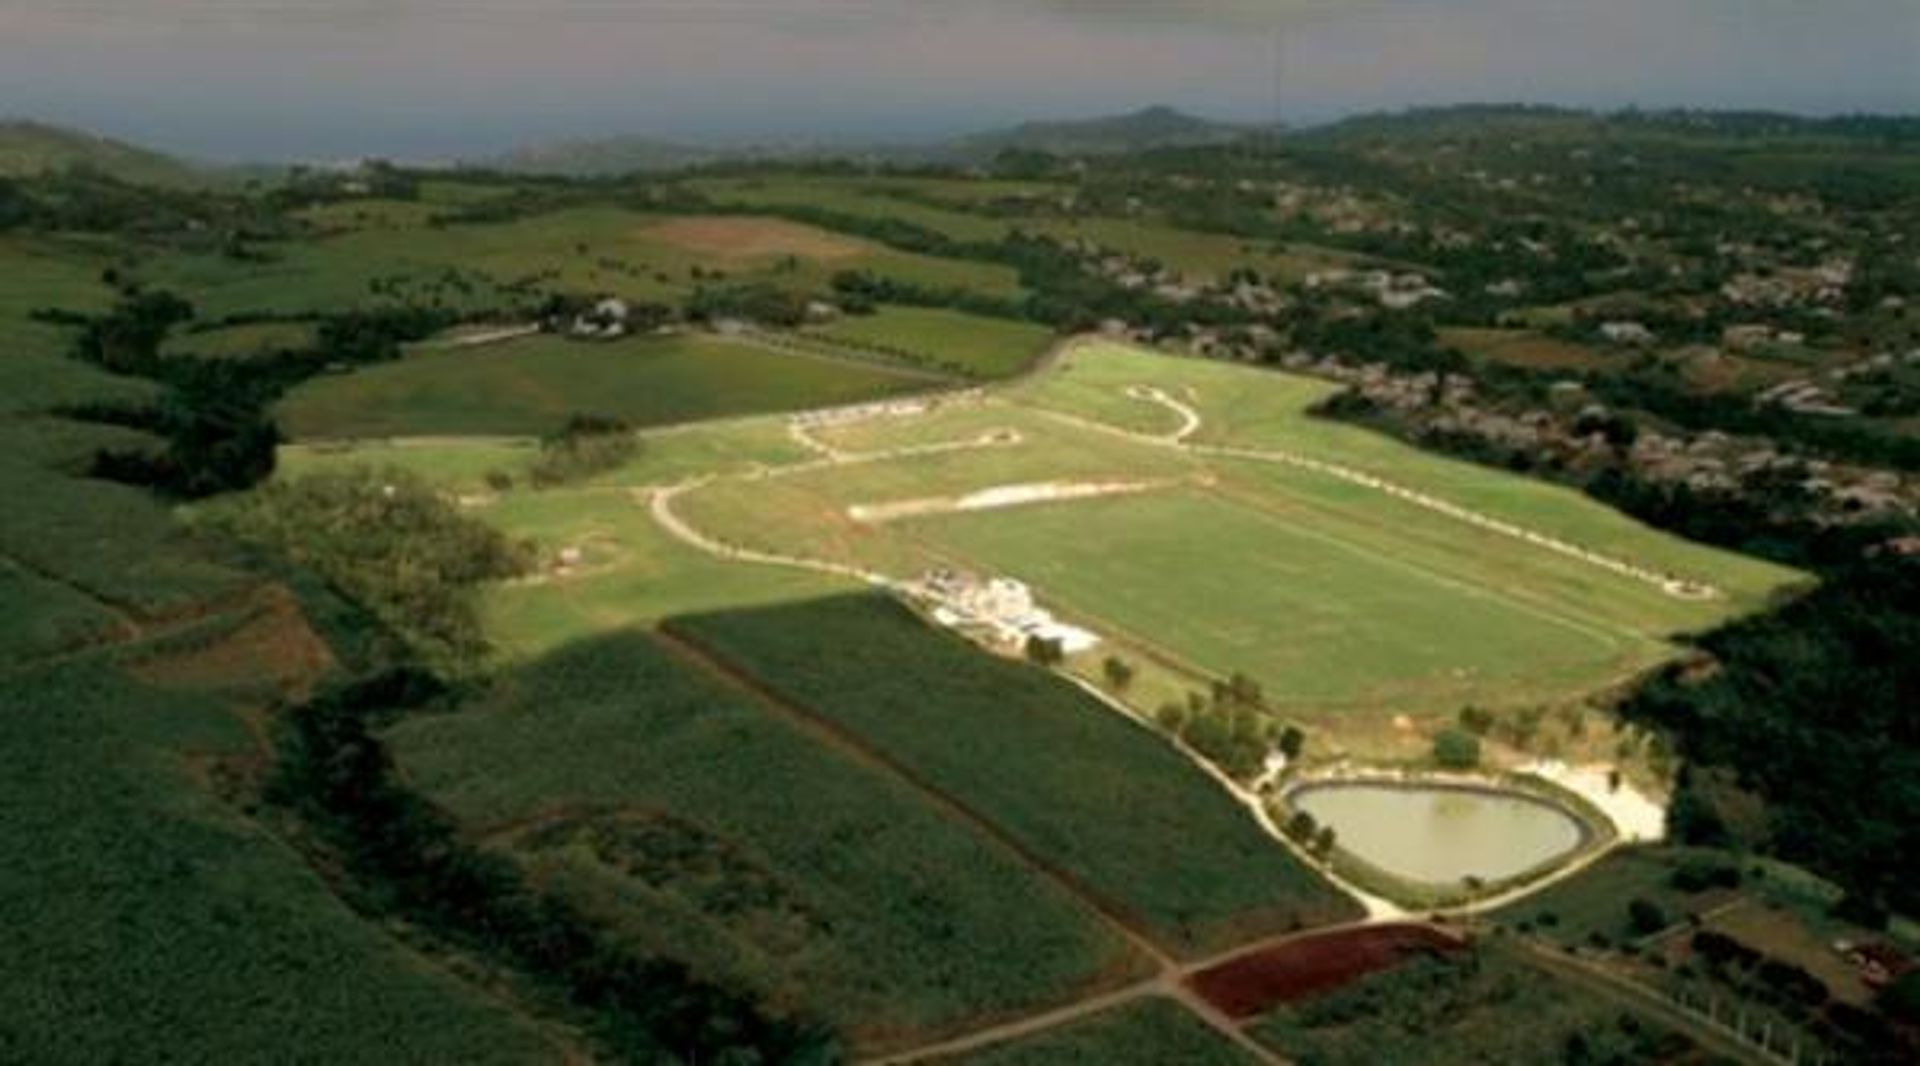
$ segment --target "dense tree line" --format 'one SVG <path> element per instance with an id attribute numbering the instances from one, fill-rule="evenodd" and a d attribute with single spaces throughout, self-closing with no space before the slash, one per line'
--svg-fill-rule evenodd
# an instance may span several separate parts
<path id="1" fill-rule="evenodd" d="M 1920 719 L 1913 713 L 1920 688 L 1920 560 L 1883 554 L 1828 573 L 1821 587 L 1775 612 L 1734 623 L 1698 641 L 1715 665 L 1709 672 L 1688 664 L 1668 669 L 1625 702 L 1620 710 L 1630 720 L 1667 731 L 1676 738 L 1681 753 L 1697 767 L 1725 768 L 1739 786 L 1765 800 L 1769 817 L 1761 839 L 1741 839 L 1699 773 L 1682 776 L 1673 828 L 1691 843 L 1760 847 L 1820 872 L 1847 888 L 1863 912 L 1885 907 L 1920 914 L 1920 887 L 1906 858 L 1920 853 Z"/>

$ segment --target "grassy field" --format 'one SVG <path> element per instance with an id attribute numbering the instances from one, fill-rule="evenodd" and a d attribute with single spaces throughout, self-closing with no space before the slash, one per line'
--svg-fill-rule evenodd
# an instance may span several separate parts
<path id="1" fill-rule="evenodd" d="M 676 513 L 723 540 L 767 551 L 871 568 L 904 579 L 940 564 L 1023 578 L 1049 604 L 1193 684 L 1238 670 L 1254 676 L 1278 705 L 1333 725 L 1344 716 L 1366 734 L 1401 714 L 1449 715 L 1468 702 L 1502 708 L 1577 701 L 1672 656 L 1672 639 L 1762 605 L 1793 573 L 1659 534 L 1568 490 L 1426 455 L 1372 433 L 1312 419 L 1305 412 L 1329 387 L 1307 379 L 1099 347 L 1075 349 L 1062 363 L 974 405 L 820 430 L 818 439 L 851 453 L 874 453 L 1012 431 L 1018 443 L 822 466 L 773 478 L 717 482 L 677 499 Z M 1684 599 L 1575 557 L 1484 528 L 1321 470 L 1130 439 L 1061 416 L 1161 436 L 1181 428 L 1175 410 L 1128 396 L 1127 387 L 1148 382 L 1190 402 L 1202 419 L 1195 438 L 1208 444 L 1277 451 L 1343 465 L 1643 567 L 1712 584 L 1725 593 L 1719 600 Z M 1143 491 L 1074 502 L 966 511 L 952 501 L 999 486 L 1062 483 L 1129 484 Z M 861 519 L 856 507 L 945 499 L 947 510 L 884 523 Z"/>
<path id="2" fill-rule="evenodd" d="M 277 409 L 285 432 L 294 439 L 460 435 L 539 435 L 555 431 L 575 412 L 617 417 L 637 426 L 856 402 L 926 387 L 923 380 L 871 365 L 786 354 L 739 342 L 701 336 L 632 339 L 608 343 L 583 343 L 545 336 L 474 349 L 418 351 L 398 362 L 313 380 L 293 391 Z"/>
<path id="3" fill-rule="evenodd" d="M 1199 954 L 1255 935 L 1356 917 L 1356 909 L 1258 829 L 1252 818 L 1170 746 L 1046 672 L 980 654 L 958 638 L 929 628 L 904 607 L 878 596 L 852 596 L 803 604 L 676 619 L 670 625 L 814 712 L 854 732 L 924 779 L 994 823 L 1146 927 L 1156 939 L 1178 953 Z M 1115 797 L 1125 797 L 1124 817 L 1116 817 Z"/>
<path id="4" fill-rule="evenodd" d="M 8 980 L 0 983 L 0 1060 L 49 1064 L 118 1062 L 401 1061 L 507 1064 L 563 1061 L 563 1050 L 489 1000 L 354 916 L 296 854 L 214 797 L 205 779 L 211 758 L 247 754 L 257 743 L 236 717 L 205 696 L 138 685 L 103 662 L 82 660 L 38 672 L 0 674 L 0 705 L 8 708 L 0 755 L 10 767 L 0 810 L 0 917 L 8 931 Z"/>
<path id="5" fill-rule="evenodd" d="M 855 179 L 784 177 L 703 179 L 688 184 L 720 203 L 743 207 L 810 208 L 876 221 L 901 221 L 963 242 L 994 243 L 1020 231 L 1066 242 L 1089 240 L 1104 248 L 1155 261 L 1196 282 L 1221 281 L 1235 269 L 1251 269 L 1285 284 L 1300 281 L 1312 272 L 1351 266 L 1357 258 L 1346 252 L 1300 245 L 1284 245 L 1192 230 L 1153 220 L 1115 217 L 1072 218 L 1047 215 L 993 215 L 967 210 L 969 205 L 996 198 L 1061 195 L 1061 187 L 1011 182 L 947 182 L 907 179 Z M 928 201 L 948 201 L 950 207 Z"/>
<path id="6" fill-rule="evenodd" d="M 1254 1036 L 1294 1060 L 1319 1066 L 1370 1066 L 1375 1063 L 1416 1062 L 1438 1066 L 1470 1066 L 1490 1062 L 1567 1062 L 1654 1063 L 1684 1060 L 1691 1054 L 1689 1041 L 1523 962 L 1509 950 L 1485 946 L 1459 959 L 1423 959 L 1358 980 L 1325 996 L 1281 1008 L 1252 1027 Z"/>
<path id="7" fill-rule="evenodd" d="M 800 292 L 823 291 L 834 272 L 857 269 L 931 288 L 963 288 L 993 296 L 1014 297 L 1021 291 L 1013 270 L 988 264 L 921 256 L 779 220 L 678 218 L 595 207 L 570 209 L 501 223 L 422 228 L 405 217 L 349 217 L 355 226 L 330 237 L 270 247 L 265 263 L 198 254 L 168 253 L 141 264 L 140 280 L 184 294 L 210 319 L 243 312 L 313 313 L 407 301 L 457 309 L 483 309 L 520 303 L 534 290 L 604 292 L 635 300 L 678 301 L 703 280 L 762 280 Z"/>
<path id="8" fill-rule="evenodd" d="M 946 1066 L 1161 1066 L 1176 1063 L 1186 1066 L 1243 1066 L 1255 1060 L 1171 1000 L 1156 997 L 1113 1009 L 1080 1022 L 970 1055 L 938 1060 Z"/>
<path id="9" fill-rule="evenodd" d="M 13 356 L 64 354 L 70 342 L 64 328 L 30 321 L 30 313 L 42 308 L 82 311 L 100 310 L 111 302 L 112 293 L 99 279 L 107 258 L 92 246 L 72 241 L 58 242 L 27 237 L 0 236 L 0 363 Z"/>
<path id="10" fill-rule="evenodd" d="M 692 961 L 701 971 L 743 980 L 777 999 L 819 1011 L 865 1046 L 892 1046 L 985 1016 L 1065 999 L 1078 987 L 1129 970 L 1128 949 L 1060 891 L 985 839 L 927 806 L 906 786 L 867 767 L 691 668 L 644 635 L 579 643 L 506 678 L 494 698 L 457 715 L 413 720 L 392 735 L 396 753 L 410 779 L 464 820 L 621 924 L 639 944 Z"/>
<path id="11" fill-rule="evenodd" d="M 887 307 L 872 315 L 848 317 L 808 330 L 810 334 L 861 350 L 891 356 L 915 365 L 983 380 L 1011 377 L 1031 365 L 1053 342 L 1053 334 L 1044 327 L 939 309 Z"/>
<path id="12" fill-rule="evenodd" d="M 311 324 L 298 322 L 268 322 L 225 327 L 206 331 L 174 334 L 163 344 L 162 353 L 169 356 L 214 359 L 245 359 L 291 350 L 296 351 L 314 347 L 317 332 Z"/>
<path id="13" fill-rule="evenodd" d="M 1616 633 L 1538 609 L 1489 585 L 1474 590 L 1444 572 L 1408 565 L 1377 535 L 1362 540 L 1294 508 L 1268 508 L 1201 491 L 1185 490 L 1002 513 L 984 512 L 915 523 L 911 530 L 934 538 L 983 570 L 1011 573 L 1046 591 L 1050 600 L 1075 615 L 1113 622 L 1132 641 L 1175 648 L 1180 659 L 1213 676 L 1240 670 L 1264 680 L 1281 705 L 1391 707 L 1407 710 L 1445 710 L 1501 691 L 1572 686 L 1644 663 L 1659 652 Z M 1221 560 L 1221 565 L 1195 565 L 1195 559 Z"/>
<path id="14" fill-rule="evenodd" d="M 928 183 L 935 191 L 930 196 L 920 187 L 892 179 L 855 180 L 781 177 L 757 178 L 701 179 L 687 184 L 715 202 L 735 207 L 809 208 L 878 221 L 898 220 L 965 242 L 995 242 L 1011 231 L 1009 220 L 906 200 L 897 195 L 902 188 L 922 192 L 923 198 L 938 198 L 938 189 L 962 186 L 961 182 Z M 966 187 L 978 184 L 982 195 L 1002 183 L 964 183 Z"/>

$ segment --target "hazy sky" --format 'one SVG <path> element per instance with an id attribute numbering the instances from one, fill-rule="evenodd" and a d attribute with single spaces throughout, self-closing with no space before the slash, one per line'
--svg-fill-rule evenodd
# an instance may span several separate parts
<path id="1" fill-rule="evenodd" d="M 191 154 L 229 158 L 444 157 L 485 153 L 531 140 L 630 132 L 689 140 L 925 139 L 1031 117 L 1076 117 L 1165 102 L 1224 119 L 1269 119 L 1278 100 L 1292 122 L 1381 107 L 1468 101 L 1761 107 L 1816 112 L 1859 110 L 1920 112 L 1920 0 L 926 0 L 0 0 L 0 113 L 73 124 Z"/>

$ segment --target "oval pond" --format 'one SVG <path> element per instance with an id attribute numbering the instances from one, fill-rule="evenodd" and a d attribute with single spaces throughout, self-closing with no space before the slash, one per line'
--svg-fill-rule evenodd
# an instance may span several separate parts
<path id="1" fill-rule="evenodd" d="M 1449 886 L 1471 876 L 1490 882 L 1518 875 L 1572 852 L 1583 842 L 1583 828 L 1572 815 L 1545 802 L 1517 794 L 1462 787 L 1365 783 L 1308 785 L 1291 794 L 1290 802 L 1336 832 L 1338 846 L 1369 864 L 1410 881 Z"/>

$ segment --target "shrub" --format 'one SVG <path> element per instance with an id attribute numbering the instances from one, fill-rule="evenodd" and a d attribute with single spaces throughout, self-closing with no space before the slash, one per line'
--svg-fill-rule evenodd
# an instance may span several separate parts
<path id="1" fill-rule="evenodd" d="M 545 488 L 580 481 L 619 467 L 632 460 L 640 451 L 640 444 L 631 426 L 619 419 L 601 416 L 576 414 L 571 417 L 559 432 L 542 440 L 540 455 L 529 469 L 529 479 L 536 488 Z"/>
<path id="2" fill-rule="evenodd" d="M 1641 898 L 1635 898 L 1629 902 L 1627 909 L 1629 925 L 1634 933 L 1641 936 L 1651 935 L 1667 927 L 1669 919 L 1663 909 L 1651 901 Z"/>
<path id="3" fill-rule="evenodd" d="M 1463 729 L 1451 728 L 1441 731 L 1435 738 L 1433 746 L 1433 759 L 1443 768 L 1458 770 L 1471 769 L 1478 766 L 1480 761 L 1480 739 Z"/>

